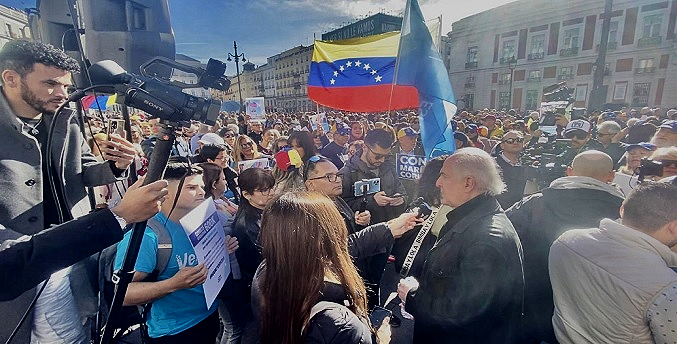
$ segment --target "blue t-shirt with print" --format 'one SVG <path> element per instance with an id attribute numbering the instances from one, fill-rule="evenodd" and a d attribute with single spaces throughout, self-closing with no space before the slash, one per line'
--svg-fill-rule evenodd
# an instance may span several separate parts
<path id="1" fill-rule="evenodd" d="M 202 321 L 218 309 L 216 301 L 209 310 L 207 308 L 202 284 L 189 289 L 182 289 L 169 294 L 164 297 L 153 302 L 147 321 L 149 336 L 153 338 L 176 334 L 188 329 Z M 181 225 L 170 220 L 161 212 L 154 216 L 158 222 L 165 225 L 172 239 L 172 254 L 164 272 L 158 276 L 158 281 L 169 279 L 177 273 L 180 267 L 199 265 L 193 248 Z M 146 227 L 134 270 L 150 274 L 156 266 L 158 239 L 151 228 Z M 114 268 L 116 270 L 121 268 L 131 235 L 132 231 L 128 231 L 118 245 Z"/>

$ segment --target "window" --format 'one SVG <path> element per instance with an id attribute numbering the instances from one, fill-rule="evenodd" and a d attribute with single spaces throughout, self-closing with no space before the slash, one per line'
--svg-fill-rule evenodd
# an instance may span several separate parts
<path id="1" fill-rule="evenodd" d="M 644 59 L 639 59 L 637 69 L 634 71 L 638 74 L 649 73 L 651 73 L 655 71 L 654 59 L 652 58 L 648 58 Z"/>
<path id="2" fill-rule="evenodd" d="M 613 96 L 613 100 L 617 100 L 624 101 L 625 99 L 626 92 L 627 88 L 627 82 L 618 82 L 614 84 Z"/>
<path id="3" fill-rule="evenodd" d="M 619 22 L 617 21 L 611 21 L 610 24 L 609 32 L 608 43 L 612 43 L 616 44 L 617 42 L 618 30 Z"/>
<path id="4" fill-rule="evenodd" d="M 501 60 L 505 63 L 512 58 L 515 57 L 515 40 L 508 40 L 503 42 L 502 56 Z"/>
<path id="5" fill-rule="evenodd" d="M 528 55 L 528 60 L 534 60 L 543 59 L 545 54 L 544 53 L 545 34 L 533 35 L 531 39 L 530 51 Z"/>
<path id="6" fill-rule="evenodd" d="M 561 67 L 560 72 L 558 78 L 559 80 L 563 80 L 570 79 L 573 77 L 573 67 L 571 66 L 567 66 L 565 67 Z"/>
<path id="7" fill-rule="evenodd" d="M 534 110 L 538 108 L 539 102 L 538 103 L 539 91 L 537 90 L 527 90 L 526 95 L 526 103 L 525 105 L 527 110 Z"/>
<path id="8" fill-rule="evenodd" d="M 466 94 L 465 97 L 465 107 L 469 109 L 473 109 L 474 105 L 474 94 Z"/>
<path id="9" fill-rule="evenodd" d="M 651 83 L 635 83 L 633 86 L 632 104 L 630 105 L 637 107 L 642 106 L 647 106 L 649 97 L 650 87 Z"/>
<path id="10" fill-rule="evenodd" d="M 587 84 L 583 84 L 585 85 L 579 85 L 576 87 L 575 94 L 575 101 L 581 102 L 585 102 L 587 98 L 587 93 L 588 88 Z"/>
<path id="11" fill-rule="evenodd" d="M 511 73 L 502 73 L 500 79 L 499 84 L 502 85 L 508 84 L 510 82 L 511 78 Z"/>
<path id="12" fill-rule="evenodd" d="M 469 47 L 467 53 L 467 61 L 465 62 L 475 62 L 477 61 L 478 47 L 476 46 L 472 46 L 474 47 Z"/>
<path id="13" fill-rule="evenodd" d="M 540 81 L 541 79 L 541 70 L 531 70 L 533 71 L 529 71 L 528 80 L 526 81 Z"/>
<path id="14" fill-rule="evenodd" d="M 466 79 L 464 87 L 467 88 L 474 88 L 475 86 L 475 79 L 474 75 L 470 75 L 466 77 Z"/>
<path id="15" fill-rule="evenodd" d="M 145 8 L 133 3 L 132 8 L 132 14 L 133 18 L 132 23 L 133 26 L 130 30 L 143 31 L 147 29 L 146 24 L 146 13 Z"/>
<path id="16" fill-rule="evenodd" d="M 499 95 L 498 103 L 499 108 L 503 109 L 504 108 L 509 108 L 510 106 L 510 92 L 500 92 Z"/>
<path id="17" fill-rule="evenodd" d="M 663 15 L 661 14 L 655 14 L 653 15 L 648 15 L 644 17 L 643 33 L 642 38 L 656 37 L 660 37 L 660 33 Z"/>
<path id="18" fill-rule="evenodd" d="M 564 35 L 563 46 L 564 49 L 577 49 L 579 46 L 579 34 L 580 28 L 573 28 L 564 31 Z"/>

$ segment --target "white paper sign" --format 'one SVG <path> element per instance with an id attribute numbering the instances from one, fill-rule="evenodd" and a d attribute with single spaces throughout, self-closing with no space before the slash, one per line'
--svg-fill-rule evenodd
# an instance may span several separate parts
<path id="1" fill-rule="evenodd" d="M 199 262 L 204 263 L 208 270 L 208 276 L 203 285 L 207 309 L 211 307 L 231 271 L 229 258 L 226 251 L 225 232 L 217 214 L 217 210 L 212 199 L 206 199 L 204 202 L 183 217 L 179 221 L 183 227 L 194 249 Z"/>
<path id="2" fill-rule="evenodd" d="M 250 116 L 250 120 L 257 121 L 265 121 L 265 101 L 264 97 L 255 97 L 253 98 L 246 98 L 246 114 Z"/>

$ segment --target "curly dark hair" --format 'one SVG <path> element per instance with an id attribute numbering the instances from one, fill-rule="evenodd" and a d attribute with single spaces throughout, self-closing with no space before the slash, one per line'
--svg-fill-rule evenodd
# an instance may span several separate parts
<path id="1" fill-rule="evenodd" d="M 57 68 L 69 72 L 76 73 L 80 71 L 80 67 L 77 61 L 62 51 L 48 44 L 34 41 L 18 40 L 13 40 L 5 44 L 0 51 L 0 71 L 5 70 L 13 70 L 23 77 L 27 74 L 33 71 L 34 64 L 38 63 Z"/>

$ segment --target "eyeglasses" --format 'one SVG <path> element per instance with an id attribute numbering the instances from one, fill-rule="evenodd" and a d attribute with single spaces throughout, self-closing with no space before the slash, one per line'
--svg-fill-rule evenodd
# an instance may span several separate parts
<path id="1" fill-rule="evenodd" d="M 386 158 L 389 154 L 381 154 L 374 152 L 374 150 L 370 147 L 367 145 L 363 145 L 374 155 L 374 159 L 377 160 L 381 160 Z"/>
<path id="2" fill-rule="evenodd" d="M 342 179 L 342 175 L 338 173 L 331 173 L 323 176 L 311 178 L 306 179 L 309 180 L 316 180 L 325 178 L 330 182 L 332 183 L 338 181 L 336 180 Z"/>
<path id="3" fill-rule="evenodd" d="M 673 166 L 677 168 L 677 160 L 670 160 L 667 159 L 663 160 L 659 160 L 663 166 L 664 167 L 668 167 L 672 165 Z"/>
<path id="4" fill-rule="evenodd" d="M 611 136 L 615 135 L 615 133 L 598 133 L 597 136 Z"/>
<path id="5" fill-rule="evenodd" d="M 242 148 L 244 148 L 253 147 L 253 143 L 249 142 L 244 142 L 246 143 L 242 143 L 240 144 Z"/>
<path id="6" fill-rule="evenodd" d="M 565 133 L 564 135 L 566 139 L 571 139 L 575 138 L 579 140 L 583 140 L 587 138 L 588 137 L 588 133 L 587 132 L 579 131 L 571 131 L 573 132 Z"/>
<path id="7" fill-rule="evenodd" d="M 229 134 L 225 134 L 224 137 L 225 138 L 231 138 L 235 137 L 235 134 L 231 133 L 227 133 Z"/>
<path id="8" fill-rule="evenodd" d="M 518 138 L 507 138 L 502 140 L 503 143 L 513 144 L 516 143 L 522 143 L 524 142 L 524 138 L 520 137 L 516 137 Z"/>

